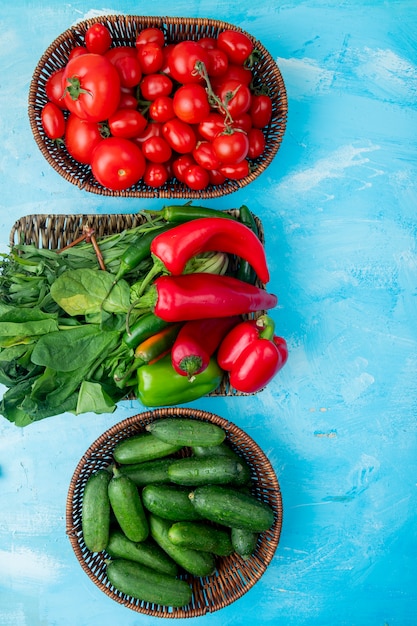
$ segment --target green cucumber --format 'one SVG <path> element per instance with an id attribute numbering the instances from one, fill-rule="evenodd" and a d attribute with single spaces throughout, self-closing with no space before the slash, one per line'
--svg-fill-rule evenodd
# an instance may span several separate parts
<path id="1" fill-rule="evenodd" d="M 239 474 L 241 466 L 236 460 L 225 456 L 201 457 L 186 457 L 172 461 L 168 469 L 168 475 L 171 481 L 177 484 L 188 486 L 194 486 L 210 484 L 226 484 L 234 482 L 237 478 Z"/>
<path id="2" fill-rule="evenodd" d="M 255 550 L 258 541 L 259 533 L 240 528 L 231 528 L 231 540 L 233 547 L 234 551 L 238 554 L 245 560 L 251 557 Z"/>
<path id="3" fill-rule="evenodd" d="M 144 432 L 128 438 L 117 443 L 113 451 L 113 456 L 116 462 L 120 464 L 133 464 L 148 461 L 167 456 L 181 449 L 181 445 L 167 443 L 158 438 L 153 436 L 151 432 Z"/>
<path id="4" fill-rule="evenodd" d="M 246 485 L 250 483 L 251 479 L 251 469 L 247 462 L 225 442 L 223 442 L 216 446 L 211 446 L 207 447 L 203 446 L 195 446 L 191 448 L 194 455 L 199 458 L 218 455 L 221 456 L 226 456 L 238 460 L 241 467 L 239 474 L 236 480 L 232 481 L 237 485 Z"/>
<path id="5" fill-rule="evenodd" d="M 256 532 L 262 532 L 270 528 L 274 522 L 274 513 L 272 508 L 266 503 L 257 499 L 251 495 L 226 486 L 212 485 L 197 487 L 189 496 L 198 513 L 203 517 L 213 522 L 233 528 L 242 528 Z"/>
<path id="6" fill-rule="evenodd" d="M 191 521 L 201 519 L 195 508 L 188 497 L 189 490 L 185 490 L 177 485 L 162 484 L 156 485 L 147 485 L 142 492 L 142 500 L 143 504 L 148 511 L 165 519 L 173 521 Z"/>
<path id="7" fill-rule="evenodd" d="M 181 567 L 189 573 L 195 576 L 208 576 L 213 574 L 215 570 L 215 559 L 213 554 L 175 545 L 169 538 L 168 533 L 172 522 L 150 513 L 149 520 L 151 535 L 158 545 Z"/>
<path id="8" fill-rule="evenodd" d="M 159 572 L 175 576 L 178 571 L 177 565 L 153 540 L 149 538 L 142 542 L 131 542 L 120 530 L 114 530 L 110 532 L 109 540 L 105 551 L 113 558 L 121 558 L 137 562 Z"/>
<path id="9" fill-rule="evenodd" d="M 112 585 L 117 589 L 123 593 L 143 601 L 165 606 L 181 607 L 189 604 L 192 597 L 192 587 L 185 581 L 175 577 L 155 571 L 141 564 L 131 561 L 123 559 L 115 559 L 107 563 L 106 571 L 107 577 Z"/>
<path id="10" fill-rule="evenodd" d="M 111 506 L 117 521 L 127 538 L 135 542 L 143 541 L 148 537 L 149 531 L 149 527 L 146 515 L 139 492 L 133 481 L 127 476 L 120 474 L 117 469 L 114 469 L 114 475 L 108 485 L 108 493 Z"/>
<path id="11" fill-rule="evenodd" d="M 126 475 L 138 486 L 143 487 L 149 484 L 169 483 L 168 468 L 172 462 L 172 459 L 168 458 L 163 458 L 134 464 L 122 465 L 118 468 L 120 473 Z"/>
<path id="12" fill-rule="evenodd" d="M 219 556 L 226 556 L 231 554 L 234 550 L 231 540 L 230 532 L 224 529 L 216 528 L 208 524 L 195 522 L 176 522 L 170 528 L 168 532 L 168 537 L 175 545 L 187 547 L 206 552 L 210 552 Z"/>
<path id="13" fill-rule="evenodd" d="M 226 434 L 222 428 L 212 423 L 199 420 L 195 420 L 187 418 L 174 417 L 154 421 L 146 426 L 146 430 L 162 441 L 173 445 L 188 446 L 207 446 L 216 445 L 224 441 Z"/>
<path id="14" fill-rule="evenodd" d="M 110 504 L 108 494 L 108 486 L 111 479 L 111 473 L 107 470 L 103 469 L 99 469 L 88 478 L 83 494 L 81 522 L 82 522 L 82 531 L 86 547 L 92 552 L 99 552 L 105 549 L 109 538 L 110 520 Z"/>

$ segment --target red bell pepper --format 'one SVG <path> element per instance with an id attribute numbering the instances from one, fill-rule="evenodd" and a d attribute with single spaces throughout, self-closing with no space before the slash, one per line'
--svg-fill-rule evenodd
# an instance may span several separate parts
<path id="1" fill-rule="evenodd" d="M 230 276 L 204 273 L 194 273 L 177 276 L 164 275 L 157 278 L 147 292 L 137 300 L 136 306 L 152 308 L 155 315 L 167 322 L 175 322 L 212 317 L 223 317 L 246 314 L 252 312 L 265 311 L 276 306 L 278 301 L 277 296 L 269 293 L 263 289 Z"/>
<path id="2" fill-rule="evenodd" d="M 257 320 L 251 320 L 243 322 L 234 327 L 226 336 L 220 346 L 217 357 L 218 363 L 222 369 L 229 371 L 230 384 L 237 390 L 246 393 L 255 393 L 267 385 L 287 361 L 288 351 L 285 339 L 274 334 L 275 323 L 269 316 L 263 315 Z"/>
<path id="3" fill-rule="evenodd" d="M 265 249 L 257 235 L 247 226 L 241 222 L 215 217 L 198 218 L 178 225 L 166 232 L 158 234 L 151 243 L 151 253 L 160 260 L 171 274 L 178 275 L 182 273 L 187 262 L 193 257 L 204 252 L 217 251 L 232 254 L 247 261 L 253 268 L 262 283 L 267 283 L 270 277 L 266 259 Z"/>
<path id="4" fill-rule="evenodd" d="M 243 319 L 239 316 L 229 316 L 231 317 L 210 318 L 206 318 L 199 320 L 191 320 L 184 323 L 179 332 L 174 342 L 171 352 L 171 356 L 172 364 L 176 372 L 193 380 L 195 376 L 205 370 L 209 363 L 212 356 L 219 346 L 223 339 L 230 330 Z"/>

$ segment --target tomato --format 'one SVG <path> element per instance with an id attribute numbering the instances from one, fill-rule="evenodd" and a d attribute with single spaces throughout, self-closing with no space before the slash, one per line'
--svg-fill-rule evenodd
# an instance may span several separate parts
<path id="1" fill-rule="evenodd" d="M 162 137 L 154 136 L 155 137 L 150 137 L 143 142 L 142 147 L 142 152 L 145 158 L 149 161 L 156 163 L 165 163 L 170 159 L 172 154 L 172 150 L 168 142 Z"/>
<path id="2" fill-rule="evenodd" d="M 124 108 L 137 109 L 138 105 L 138 101 L 134 94 L 130 91 L 126 91 L 126 92 L 122 90 L 120 96 L 119 104 L 119 108 Z"/>
<path id="3" fill-rule="evenodd" d="M 100 23 L 96 23 L 89 27 L 86 32 L 84 37 L 87 50 L 91 53 L 103 54 L 110 48 L 112 41 L 112 37 L 110 32 L 108 28 L 104 25 Z"/>
<path id="4" fill-rule="evenodd" d="M 146 141 L 149 137 L 160 136 L 162 135 L 162 124 L 158 122 L 149 122 L 144 131 L 138 136 L 134 138 L 135 143 L 142 145 L 144 141 Z"/>
<path id="5" fill-rule="evenodd" d="M 254 45 L 252 41 L 245 33 L 228 29 L 219 33 L 217 40 L 217 46 L 226 53 L 230 61 L 238 65 L 242 65 L 248 58 L 254 49 Z"/>
<path id="6" fill-rule="evenodd" d="M 184 154 L 173 160 L 172 165 L 173 174 L 180 182 L 184 182 L 184 174 L 187 169 L 192 165 L 196 164 L 194 158 L 189 154 Z"/>
<path id="7" fill-rule="evenodd" d="M 163 123 L 176 116 L 175 115 L 173 105 L 173 99 L 168 96 L 160 96 L 154 100 L 151 104 L 149 108 L 149 117 L 153 120 Z"/>
<path id="8" fill-rule="evenodd" d="M 128 46 L 118 46 L 113 48 L 112 48 L 105 53 L 105 57 L 114 64 L 116 62 L 122 58 L 128 56 L 133 58 L 137 58 L 137 52 L 135 48 Z"/>
<path id="9" fill-rule="evenodd" d="M 268 125 L 271 119 L 272 115 L 272 101 L 269 95 L 263 94 L 253 95 L 251 104 L 249 112 L 251 116 L 252 120 L 253 126 L 257 128 L 263 128 Z"/>
<path id="10" fill-rule="evenodd" d="M 62 87 L 65 92 L 64 100 L 67 108 L 81 118 L 90 121 L 100 121 L 105 120 L 114 113 L 118 106 L 120 95 L 120 80 L 117 70 L 105 56 L 88 53 L 68 61 L 62 79 Z"/>
<path id="11" fill-rule="evenodd" d="M 169 96 L 171 93 L 173 88 L 173 84 L 170 78 L 163 74 L 149 74 L 144 76 L 140 84 L 140 89 L 143 99 L 152 101 L 161 96 Z"/>
<path id="12" fill-rule="evenodd" d="M 168 169 L 166 165 L 162 163 L 153 163 L 151 162 L 146 165 L 145 171 L 143 177 L 143 182 L 147 185 L 155 188 L 160 187 L 166 183 L 169 177 Z"/>
<path id="13" fill-rule="evenodd" d="M 161 47 L 155 43 L 150 42 L 139 46 L 137 55 L 143 74 L 149 74 L 158 72 L 161 68 L 164 60 L 164 56 Z"/>
<path id="14" fill-rule="evenodd" d="M 217 94 L 224 104 L 226 105 L 229 112 L 232 117 L 248 112 L 251 104 L 251 93 L 249 87 L 235 80 L 229 80 L 222 83 L 218 89 Z"/>
<path id="15" fill-rule="evenodd" d="M 171 75 L 177 81 L 181 83 L 202 82 L 203 78 L 196 70 L 196 63 L 201 60 L 207 68 L 208 62 L 208 57 L 207 50 L 200 46 L 198 42 L 187 40 L 178 43 L 174 46 L 169 55 L 168 61 Z"/>
<path id="16" fill-rule="evenodd" d="M 208 171 L 199 165 L 195 164 L 188 167 L 184 172 L 184 183 L 190 188 L 194 190 L 200 190 L 204 189 L 208 186 L 209 182 L 209 176 Z"/>
<path id="17" fill-rule="evenodd" d="M 196 144 L 196 136 L 192 126 L 177 118 L 170 119 L 162 127 L 162 134 L 173 150 L 181 154 L 192 152 Z"/>
<path id="18" fill-rule="evenodd" d="M 142 77 L 142 71 L 139 59 L 135 56 L 125 55 L 116 59 L 113 63 L 119 75 L 121 86 L 129 88 L 136 87 L 139 83 Z"/>
<path id="19" fill-rule="evenodd" d="M 156 43 L 159 47 L 163 47 L 165 43 L 165 38 L 164 34 L 162 30 L 156 27 L 148 27 L 144 29 L 137 35 L 135 44 L 137 48 L 148 43 Z"/>
<path id="20" fill-rule="evenodd" d="M 226 178 L 234 180 L 240 180 L 248 176 L 250 172 L 249 162 L 245 159 L 238 164 L 222 165 L 219 169 L 220 173 L 222 173 Z"/>
<path id="21" fill-rule="evenodd" d="M 101 185 L 112 190 L 122 190 L 130 187 L 141 179 L 145 170 L 145 160 L 140 149 L 133 141 L 123 138 L 110 137 L 102 140 L 95 149 L 92 157 L 91 168 L 94 176 Z"/>
<path id="22" fill-rule="evenodd" d="M 208 60 L 207 70 L 209 77 L 217 77 L 221 76 L 225 74 L 228 68 L 228 58 L 225 52 L 217 48 L 207 50 Z"/>
<path id="23" fill-rule="evenodd" d="M 252 119 L 249 113 L 243 113 L 237 117 L 236 114 L 233 118 L 233 122 L 232 126 L 236 129 L 240 129 L 248 133 L 249 131 L 252 127 Z"/>
<path id="24" fill-rule="evenodd" d="M 217 135 L 225 129 L 224 117 L 219 113 L 212 112 L 203 120 L 199 123 L 198 128 L 198 132 L 200 136 L 209 141 L 213 140 Z"/>
<path id="25" fill-rule="evenodd" d="M 66 124 L 64 115 L 62 109 L 56 104 L 52 102 L 48 102 L 43 108 L 41 112 L 41 122 L 46 135 L 51 139 L 59 139 L 63 137 L 65 130 L 65 126 Z"/>
<path id="26" fill-rule="evenodd" d="M 242 131 L 229 130 L 221 133 L 214 139 L 212 143 L 214 151 L 220 162 L 224 165 L 235 164 L 239 163 L 245 159 L 247 155 L 249 147 L 249 143 L 248 136 Z M 213 169 L 218 169 L 214 167 Z"/>
<path id="27" fill-rule="evenodd" d="M 173 97 L 173 106 L 175 114 L 179 119 L 190 124 L 197 124 L 206 118 L 210 111 L 210 106 L 205 88 L 201 85 L 194 83 L 189 83 L 178 88 Z"/>
<path id="28" fill-rule="evenodd" d="M 201 141 L 196 144 L 196 146 L 192 152 L 192 154 L 196 162 L 197 163 L 206 169 L 211 170 L 216 170 L 221 164 L 219 159 L 215 151 L 212 143 L 207 141 Z"/>
<path id="29" fill-rule="evenodd" d="M 212 49 L 212 50 L 216 48 L 217 46 L 216 40 L 212 37 L 207 36 L 201 38 L 197 40 L 200 46 L 208 50 Z"/>
<path id="30" fill-rule="evenodd" d="M 262 155 L 265 149 L 266 145 L 266 140 L 264 135 L 261 129 L 257 128 L 251 128 L 248 134 L 249 147 L 248 150 L 248 158 L 254 159 Z"/>
<path id="31" fill-rule="evenodd" d="M 100 130 L 100 124 L 96 122 L 90 122 L 81 119 L 76 115 L 71 113 L 68 118 L 66 123 L 65 140 L 66 149 L 73 158 L 80 163 L 87 164 L 91 163 L 92 154 L 97 145 L 103 140 Z"/>
<path id="32" fill-rule="evenodd" d="M 166 44 L 162 49 L 163 55 L 163 62 L 160 71 L 165 74 L 169 76 L 170 76 L 169 61 L 169 57 L 171 52 L 175 46 L 175 42 L 170 44 Z"/>
<path id="33" fill-rule="evenodd" d="M 141 134 L 147 126 L 147 120 L 140 112 L 131 108 L 119 108 L 114 114 L 109 117 L 108 123 L 111 134 L 116 137 L 132 138 Z"/>
<path id="34" fill-rule="evenodd" d="M 48 78 L 45 84 L 45 90 L 48 100 L 54 103 L 60 108 L 64 110 L 67 108 L 65 102 L 63 98 L 63 94 L 62 79 L 64 72 L 64 68 L 63 68 L 52 73 Z"/>
<path id="35" fill-rule="evenodd" d="M 251 84 L 253 77 L 252 73 L 250 69 L 243 66 L 236 65 L 229 62 L 226 72 L 219 77 L 212 77 L 211 81 L 213 89 L 215 89 L 223 82 L 230 80 L 236 80 L 243 84 L 248 86 Z"/>
<path id="36" fill-rule="evenodd" d="M 209 176 L 210 184 L 213 185 L 219 185 L 223 184 L 226 180 L 226 176 L 223 174 L 218 170 L 212 170 L 210 171 L 209 172 Z"/>
<path id="37" fill-rule="evenodd" d="M 83 46 L 75 46 L 70 52 L 68 59 L 69 60 L 88 53 L 87 47 Z"/>

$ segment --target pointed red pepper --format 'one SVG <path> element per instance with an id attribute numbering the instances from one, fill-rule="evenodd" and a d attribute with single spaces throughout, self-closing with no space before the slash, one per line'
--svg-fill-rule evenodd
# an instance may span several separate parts
<path id="1" fill-rule="evenodd" d="M 267 315 L 263 315 L 257 320 L 249 320 L 235 326 L 226 336 L 220 346 L 217 357 L 218 363 L 222 369 L 229 371 L 230 384 L 237 390 L 246 393 L 255 393 L 267 385 L 284 365 L 288 357 L 288 351 L 285 339 L 274 334 L 275 322 Z"/>
<path id="2" fill-rule="evenodd" d="M 166 232 L 161 233 L 154 238 L 151 245 L 151 253 L 160 260 L 171 274 L 178 275 L 182 273 L 187 262 L 195 255 L 210 251 L 217 251 L 235 255 L 245 260 L 252 266 L 261 282 L 265 285 L 270 279 L 264 246 L 256 234 L 246 225 L 237 221 L 214 217 L 208 217 L 193 220 L 180 224 Z"/>

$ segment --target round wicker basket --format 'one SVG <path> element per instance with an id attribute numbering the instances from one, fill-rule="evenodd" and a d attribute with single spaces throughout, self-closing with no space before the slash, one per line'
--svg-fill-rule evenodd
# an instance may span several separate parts
<path id="1" fill-rule="evenodd" d="M 273 160 L 281 144 L 286 127 L 287 115 L 287 97 L 284 82 L 279 68 L 263 44 L 241 28 L 225 22 L 211 19 L 117 15 L 97 17 L 82 21 L 72 26 L 53 41 L 41 57 L 35 69 L 30 86 L 28 104 L 29 119 L 34 138 L 45 159 L 63 178 L 82 189 L 92 193 L 108 196 L 178 198 L 190 199 L 197 198 L 215 198 L 231 193 L 248 184 L 258 177 Z M 68 153 L 64 147 L 51 140 L 46 136 L 41 123 L 41 111 L 47 100 L 45 87 L 48 79 L 53 73 L 66 65 L 70 52 L 74 46 L 83 45 L 85 32 L 93 24 L 99 22 L 105 24 L 110 31 L 113 39 L 113 45 L 134 45 L 138 32 L 147 27 L 158 27 L 164 31 L 167 43 L 175 43 L 188 39 L 196 40 L 206 36 L 215 37 L 223 30 L 231 28 L 244 33 L 251 39 L 260 54 L 260 60 L 253 69 L 254 85 L 267 87 L 272 100 L 272 118 L 268 126 L 264 129 L 266 144 L 264 153 L 259 157 L 251 161 L 251 173 L 241 180 L 227 180 L 221 185 L 209 185 L 206 189 L 199 191 L 192 190 L 173 177 L 160 188 L 151 188 L 141 180 L 128 190 L 113 191 L 100 185 L 93 176 L 89 166 L 75 161 Z"/>
<path id="2" fill-rule="evenodd" d="M 200 410 L 172 408 L 144 412 L 127 419 L 115 425 L 105 432 L 91 445 L 78 463 L 70 483 L 67 499 L 66 514 L 66 529 L 77 559 L 88 576 L 104 593 L 117 602 L 137 612 L 156 617 L 175 618 L 197 617 L 220 609 L 239 599 L 259 580 L 266 570 L 273 557 L 279 542 L 282 524 L 282 502 L 279 483 L 269 460 L 256 443 L 243 431 L 232 423 L 214 414 Z M 261 534 L 254 554 L 246 561 L 236 554 L 217 559 L 217 568 L 213 576 L 199 578 L 184 574 L 180 575 L 192 586 L 193 594 L 191 603 L 186 607 L 176 608 L 151 604 L 125 595 L 113 587 L 107 578 L 105 559 L 109 557 L 105 552 L 93 553 L 86 548 L 81 529 L 81 516 L 83 492 L 89 476 L 98 469 L 108 467 L 113 461 L 112 453 L 115 445 L 120 441 L 144 431 L 146 425 L 156 420 L 174 416 L 209 421 L 223 428 L 226 432 L 226 440 L 231 447 L 242 456 L 249 465 L 252 472 L 253 493 L 259 499 L 267 503 L 273 508 L 275 515 L 274 525 L 267 531 Z"/>

